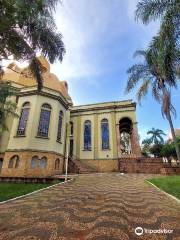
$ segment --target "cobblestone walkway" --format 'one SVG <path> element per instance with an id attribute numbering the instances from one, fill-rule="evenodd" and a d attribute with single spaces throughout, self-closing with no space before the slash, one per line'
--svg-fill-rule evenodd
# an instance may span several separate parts
<path id="1" fill-rule="evenodd" d="M 30 239 L 35 240 L 39 239 L 44 240 L 48 239 L 53 240 L 60 239 L 64 240 L 85 239 L 91 240 L 95 239 L 100 240 L 113 240 L 117 239 L 124 240 L 149 239 L 154 240 L 173 239 L 177 240 L 180 239 L 180 207 L 176 201 L 161 193 L 153 187 L 143 181 L 151 175 L 122 175 L 115 173 L 109 174 L 100 174 L 82 175 L 78 177 L 73 181 L 63 185 L 56 186 L 52 188 L 25 198 L 6 204 L 0 205 L 0 240 L 10 239 L 15 240 Z M 173 229 L 173 234 L 144 234 L 140 236 L 135 235 L 134 229 L 139 226 L 148 229 Z"/>

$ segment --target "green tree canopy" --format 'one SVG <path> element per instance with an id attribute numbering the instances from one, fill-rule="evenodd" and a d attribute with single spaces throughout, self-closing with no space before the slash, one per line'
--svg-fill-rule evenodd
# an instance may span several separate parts
<path id="1" fill-rule="evenodd" d="M 0 136 L 1 136 L 3 131 L 8 131 L 8 128 L 6 124 L 6 121 L 9 116 L 18 117 L 18 116 L 16 113 L 16 103 L 12 101 L 11 101 L 10 97 L 13 96 L 14 96 L 17 94 L 17 90 L 11 87 L 10 83 L 1 83 L 0 86 Z"/>
<path id="2" fill-rule="evenodd" d="M 56 27 L 55 22 L 53 18 L 53 13 L 59 0 L 0 0 L 0 71 L 2 76 L 3 70 L 1 61 L 9 59 L 10 56 L 13 56 L 15 60 L 26 60 L 30 61 L 30 66 L 33 74 L 36 78 L 38 83 L 38 88 L 41 89 L 43 80 L 42 82 L 41 69 L 35 54 L 40 54 L 47 58 L 51 64 L 56 60 L 62 61 L 65 52 L 65 48 L 62 39 L 62 35 L 58 33 Z"/>

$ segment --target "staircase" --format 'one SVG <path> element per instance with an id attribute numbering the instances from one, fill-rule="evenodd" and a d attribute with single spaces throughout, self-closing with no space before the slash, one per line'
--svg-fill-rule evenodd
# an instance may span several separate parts
<path id="1" fill-rule="evenodd" d="M 94 168 L 84 163 L 79 160 L 78 160 L 73 156 L 74 157 L 70 157 L 68 163 L 68 172 L 70 173 L 74 173 L 83 174 L 94 173 L 98 171 Z"/>

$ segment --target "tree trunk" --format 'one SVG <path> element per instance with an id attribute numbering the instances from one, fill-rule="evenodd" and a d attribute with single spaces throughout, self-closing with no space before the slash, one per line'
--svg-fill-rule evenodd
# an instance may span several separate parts
<path id="1" fill-rule="evenodd" d="M 178 145 L 176 136 L 174 128 L 172 121 L 172 120 L 171 116 L 170 111 L 167 116 L 167 119 L 169 123 L 171 131 L 173 142 L 174 142 L 177 156 L 177 158 L 180 162 L 180 150 Z"/>

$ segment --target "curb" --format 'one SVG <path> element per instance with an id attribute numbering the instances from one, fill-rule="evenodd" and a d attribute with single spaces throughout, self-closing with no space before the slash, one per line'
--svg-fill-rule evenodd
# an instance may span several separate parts
<path id="1" fill-rule="evenodd" d="M 172 195 L 164 191 L 149 181 L 147 180 L 145 180 L 145 181 L 153 186 L 158 190 L 163 193 L 167 196 L 171 198 L 179 203 L 180 203 L 180 200 Z"/>
<path id="2" fill-rule="evenodd" d="M 23 198 L 27 196 L 33 195 L 34 194 L 45 190 L 53 187 L 59 185 L 67 183 L 74 180 L 73 178 L 69 180 L 68 180 L 65 182 L 66 181 L 52 185 L 45 188 L 40 189 L 26 194 L 13 198 L 0 202 L 0 205 L 6 203 L 16 200 Z"/>

